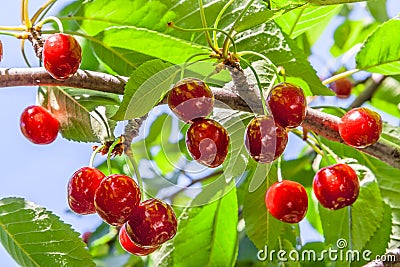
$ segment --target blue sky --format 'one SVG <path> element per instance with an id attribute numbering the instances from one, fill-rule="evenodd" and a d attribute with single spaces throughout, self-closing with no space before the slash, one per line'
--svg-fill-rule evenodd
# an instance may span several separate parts
<path id="1" fill-rule="evenodd" d="M 19 125 L 19 116 L 24 108 L 35 103 L 37 87 L 14 87 L 12 88 L 0 88 L 0 113 L 1 123 L 0 140 L 2 140 L 2 152 L 0 156 L 1 178 L 0 198 L 11 196 L 23 197 L 45 207 L 54 212 L 80 232 L 94 229 L 100 221 L 97 215 L 78 217 L 65 211 L 69 208 L 66 199 L 66 186 L 69 178 L 73 172 L 83 166 L 87 165 L 91 154 L 91 144 L 83 144 L 71 142 L 59 138 L 52 144 L 45 146 L 34 145 L 25 139 L 20 132 Z M 4 49 L 4 57 L 0 67 L 26 67 L 20 53 L 20 41 L 6 36 L 0 36 Z M 0 25 L 20 25 L 20 1 L 7 1 L 7 6 L 0 9 Z M 14 261 L 0 245 L 0 265 L 9 267 L 18 266 Z M 391 17 L 400 12 L 400 5 L 397 0 L 390 0 Z M 30 0 L 31 14 L 46 1 L 43 0 Z M 59 1 L 53 10 L 56 10 L 68 1 Z M 28 53 L 33 60 L 32 50 L 27 46 Z"/>

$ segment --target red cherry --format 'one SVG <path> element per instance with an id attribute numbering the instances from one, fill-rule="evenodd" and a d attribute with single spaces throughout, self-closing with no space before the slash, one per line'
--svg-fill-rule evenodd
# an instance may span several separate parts
<path id="1" fill-rule="evenodd" d="M 354 204 L 359 194 L 360 187 L 358 177 L 355 171 L 348 165 L 340 163 L 320 169 L 315 175 L 313 183 L 313 190 L 316 197 L 323 207 L 330 209 L 335 210 Z"/>
<path id="2" fill-rule="evenodd" d="M 344 99 L 348 98 L 351 94 L 352 89 L 353 85 L 350 79 L 346 77 L 341 79 L 340 79 L 330 84 L 330 87 L 333 92 L 335 92 L 337 97 L 343 99 Z"/>
<path id="3" fill-rule="evenodd" d="M 178 118 L 185 122 L 191 121 L 194 119 L 208 116 L 211 112 L 213 108 L 214 101 L 214 97 L 212 92 L 206 83 L 199 79 L 193 78 L 185 78 L 174 85 L 172 89 L 168 94 L 168 103 L 169 107 Z"/>
<path id="4" fill-rule="evenodd" d="M 43 47 L 43 64 L 48 73 L 54 78 L 58 80 L 64 80 L 70 77 L 75 74 L 79 67 L 81 62 L 82 56 L 82 52 L 81 47 L 78 42 L 73 36 L 67 34 L 57 33 L 49 36 L 46 40 Z"/>
<path id="5" fill-rule="evenodd" d="M 280 182 L 277 182 L 270 186 L 266 193 L 265 200 L 266 206 L 271 215 L 280 220 L 287 223 L 297 223 L 301 221 L 305 216 L 308 208 L 308 200 L 307 193 L 303 185 L 293 181 L 288 180 L 284 180 Z"/>
<path id="6" fill-rule="evenodd" d="M 59 121 L 46 109 L 40 106 L 33 105 L 26 108 L 22 113 L 20 119 L 20 128 L 24 136 L 33 143 L 38 144 L 48 144 L 53 142 L 56 138 L 58 134 L 59 128 Z"/>
<path id="7" fill-rule="evenodd" d="M 300 125 L 303 121 L 306 115 L 306 107 L 307 105 L 306 98 L 302 89 L 301 88 L 287 82 L 283 82 L 273 87 L 273 88 L 267 98 L 267 102 L 269 106 L 274 117 L 275 121 L 283 127 L 288 128 L 294 128 Z"/>
<path id="8" fill-rule="evenodd" d="M 373 144 L 377 142 L 382 132 L 382 120 L 379 114 L 367 108 L 362 107 L 360 108 L 355 108 L 346 113 L 342 118 L 338 126 L 339 133 L 342 138 L 348 145 L 359 148 L 366 147 Z"/>
<path id="9" fill-rule="evenodd" d="M 153 252 L 159 248 L 159 246 L 149 247 L 144 247 L 139 245 L 132 241 L 127 232 L 126 231 L 126 222 L 121 228 L 119 234 L 119 241 L 122 247 L 128 252 L 135 255 L 140 256 L 145 256 Z"/>
<path id="10" fill-rule="evenodd" d="M 200 163 L 211 168 L 215 168 L 223 163 L 227 155 L 228 151 L 229 141 L 230 139 L 227 131 L 222 125 L 215 121 L 211 119 L 198 118 L 194 120 L 192 125 L 189 128 L 186 134 L 186 144 L 189 151 L 193 158 Z"/>
<path id="11" fill-rule="evenodd" d="M 120 174 L 113 174 L 103 179 L 95 192 L 94 202 L 97 213 L 104 221 L 111 225 L 120 226 L 128 219 L 134 209 L 136 209 L 139 204 L 141 197 L 141 192 L 136 182 L 131 177 Z"/>
<path id="12" fill-rule="evenodd" d="M 282 127 L 278 124 L 276 124 L 272 116 L 264 116 L 266 115 L 253 118 L 247 126 L 245 134 L 245 146 L 247 150 L 254 160 L 260 163 L 269 163 L 275 160 L 282 154 L 286 147 L 288 140 L 288 135 L 286 129 Z"/>
<path id="13" fill-rule="evenodd" d="M 174 212 L 171 206 L 161 200 L 155 199 L 149 199 L 139 204 L 138 208 L 134 209 L 126 224 L 126 230 L 132 241 L 141 246 L 157 246 L 169 240 L 175 236 L 177 229 L 177 220 Z"/>
<path id="14" fill-rule="evenodd" d="M 94 204 L 94 198 L 95 192 L 99 186 L 101 182 L 106 176 L 99 170 L 95 168 L 91 167 L 82 167 L 73 174 L 69 181 L 67 189 L 68 193 L 68 200 L 69 206 L 74 213 L 83 214 L 91 214 L 96 212 Z"/>
<path id="15" fill-rule="evenodd" d="M 93 232 L 84 232 L 82 235 L 82 239 L 84 243 L 88 244 L 89 242 L 89 238 L 91 237 L 92 233 Z"/>

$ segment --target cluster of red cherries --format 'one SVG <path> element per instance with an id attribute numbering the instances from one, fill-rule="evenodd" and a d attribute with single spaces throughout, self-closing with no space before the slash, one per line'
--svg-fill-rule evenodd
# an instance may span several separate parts
<path id="1" fill-rule="evenodd" d="M 226 130 L 218 122 L 206 118 L 213 111 L 214 97 L 211 90 L 204 81 L 194 78 L 185 78 L 174 85 L 168 95 L 168 104 L 173 113 L 181 120 L 192 124 L 186 134 L 186 142 L 188 150 L 194 159 L 202 164 L 213 168 L 222 164 L 227 155 L 229 143 L 229 136 Z M 252 158 L 259 163 L 271 163 L 282 155 L 287 145 L 288 137 L 288 130 L 300 126 L 305 118 L 307 105 L 306 98 L 302 89 L 294 84 L 283 82 L 273 87 L 267 98 L 267 103 L 271 113 L 267 115 L 259 115 L 252 119 L 246 128 L 244 139 L 246 149 Z M 334 210 L 341 209 L 354 203 L 358 197 L 360 188 L 359 180 L 356 172 L 348 164 L 339 163 L 319 169 L 315 176 L 313 182 L 313 190 L 316 197 L 323 207 Z M 289 180 L 283 180 L 275 183 L 268 188 L 265 197 L 266 206 L 271 215 L 284 222 L 291 223 L 298 223 L 305 217 L 308 207 L 308 198 L 306 190 L 302 184 Z M 371 145 L 378 141 L 382 130 L 382 121 L 379 114 L 366 108 L 355 108 L 346 113 L 342 118 L 338 126 L 339 132 L 344 142 L 353 147 L 359 148 Z"/>
<path id="2" fill-rule="evenodd" d="M 120 227 L 119 234 L 119 241 L 121 245 L 126 251 L 139 256 L 145 256 L 157 250 L 159 246 L 175 236 L 177 229 L 177 220 L 174 212 L 171 206 L 165 202 L 161 200 L 153 198 L 141 201 L 141 192 L 139 187 L 135 181 L 130 177 L 122 174 L 114 174 L 106 176 L 99 170 L 93 167 L 82 167 L 73 174 L 68 183 L 68 202 L 71 210 L 78 214 L 84 215 L 96 213 L 107 223 L 113 226 Z"/>
<path id="3" fill-rule="evenodd" d="M 322 168 L 316 172 L 313 181 L 313 191 L 316 198 L 323 207 L 333 210 L 337 210 L 353 204 L 358 198 L 360 187 L 358 176 L 354 169 L 347 164 L 342 163 L 338 163 L 333 165 Z M 299 183 L 289 180 L 283 180 L 272 184 L 268 189 L 265 196 L 265 203 L 267 208 L 271 215 L 280 220 L 287 223 L 298 223 L 305 217 L 308 207 L 308 197 L 304 186 Z M 341 119 L 338 126 L 339 133 L 344 142 L 353 147 L 358 148 L 363 148 L 371 145 L 377 142 L 380 137 L 382 130 L 382 121 L 379 114 L 367 108 L 362 107 L 360 108 L 355 108 L 347 112 Z M 291 101 L 289 95 L 282 95 L 288 106 L 299 104 Z M 272 113 L 276 116 L 277 114 L 271 106 Z M 299 117 L 304 114 L 298 114 Z"/>
<path id="4" fill-rule="evenodd" d="M 160 245 L 173 237 L 177 230 L 177 220 L 174 212 L 170 205 L 160 200 L 154 198 L 142 201 L 140 188 L 131 177 L 120 174 L 106 176 L 98 169 L 91 167 L 83 167 L 73 174 L 68 184 L 68 202 L 71 210 L 78 214 L 91 214 L 96 213 L 107 223 L 113 226 L 120 227 L 119 236 L 120 245 L 127 251 L 138 256 L 147 255 L 157 249 Z M 55 80 L 66 80 L 76 73 L 80 65 L 82 54 L 80 45 L 73 36 L 60 33 L 49 35 L 44 44 L 42 54 L 43 64 L 46 70 Z M 56 117 L 48 110 L 41 106 L 34 105 L 26 108 L 20 118 L 20 127 L 24 136 L 34 144 L 51 144 L 56 138 L 59 131 L 60 124 Z"/>
<path id="5" fill-rule="evenodd" d="M 44 43 L 42 53 L 42 59 L 44 67 L 49 74 L 55 79 L 60 80 L 66 80 L 76 73 L 80 65 L 82 57 L 82 50 L 77 40 L 71 35 L 60 33 L 56 33 L 49 36 Z M 38 144 L 48 144 L 53 142 L 58 135 L 60 124 L 56 117 L 47 109 L 41 106 L 36 105 L 32 105 L 26 108 L 25 108 L 20 117 L 20 127 L 24 136 L 33 143 Z"/>

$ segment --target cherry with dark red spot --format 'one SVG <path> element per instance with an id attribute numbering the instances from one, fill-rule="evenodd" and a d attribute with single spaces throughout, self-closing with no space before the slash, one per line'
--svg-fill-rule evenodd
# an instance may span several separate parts
<path id="1" fill-rule="evenodd" d="M 176 116 L 180 119 L 185 122 L 190 122 L 197 118 L 207 117 L 213 110 L 214 98 L 213 94 L 208 85 L 203 81 L 199 79 L 195 78 L 186 78 L 176 83 L 173 87 L 169 92 L 167 98 L 169 107 Z"/>
<path id="2" fill-rule="evenodd" d="M 122 226 L 127 220 L 131 214 L 139 205 L 141 197 L 141 192 L 136 182 L 131 177 L 120 174 L 113 174 L 103 179 L 95 192 L 94 202 L 97 213 L 106 223 L 116 226 Z"/>
<path id="3" fill-rule="evenodd" d="M 192 125 L 189 128 L 186 134 L 186 143 L 188 150 L 193 158 L 200 163 L 211 168 L 219 167 L 224 161 L 228 153 L 228 148 L 230 139 L 227 130 L 220 124 L 216 121 L 211 119 L 200 118 L 194 120 Z"/>
<path id="4" fill-rule="evenodd" d="M 135 255 L 140 256 L 144 256 L 148 255 L 153 252 L 159 248 L 159 245 L 153 247 L 149 246 L 147 247 L 141 246 L 132 241 L 127 232 L 126 231 L 126 222 L 121 228 L 119 234 L 119 241 L 122 247 L 128 252 Z"/>
<path id="5" fill-rule="evenodd" d="M 20 119 L 20 128 L 23 135 L 34 144 L 48 144 L 53 142 L 56 138 L 60 127 L 59 122 L 55 116 L 42 106 L 33 105 L 26 108 L 22 113 Z"/>
<path id="6" fill-rule="evenodd" d="M 283 82 L 273 87 L 267 98 L 267 102 L 276 122 L 285 128 L 294 128 L 301 125 L 306 116 L 306 109 L 307 105 L 306 98 L 302 89 L 295 85 L 287 82 Z"/>
<path id="7" fill-rule="evenodd" d="M 319 170 L 314 177 L 313 184 L 313 190 L 316 197 L 323 207 L 333 210 L 337 210 L 353 204 L 357 199 L 359 194 L 360 186 L 358 177 L 353 168 L 346 164 L 339 163 L 331 166 L 325 167 Z"/>
<path id="8" fill-rule="evenodd" d="M 76 73 L 81 63 L 82 55 L 82 51 L 81 47 L 76 39 L 72 36 L 67 34 L 60 33 L 56 33 L 49 36 L 46 40 L 43 46 L 43 52 L 42 56 L 43 62 L 44 67 L 49 74 L 54 78 L 58 80 L 63 80 L 67 79 Z"/>
<path id="9" fill-rule="evenodd" d="M 346 77 L 339 79 L 334 82 L 330 84 L 330 89 L 335 93 L 338 98 L 345 99 L 349 97 L 350 97 L 353 86 L 353 85 L 350 79 Z"/>
<path id="10" fill-rule="evenodd" d="M 283 181 L 272 184 L 268 189 L 265 196 L 265 202 L 267 209 L 272 216 L 281 221 L 288 223 L 297 223 L 301 221 L 305 216 L 308 209 L 308 198 L 307 193 L 303 185 L 299 183 L 289 180 L 283 180 Z"/>
<path id="11" fill-rule="evenodd" d="M 254 160 L 260 163 L 269 163 L 275 160 L 280 156 L 281 156 L 285 149 L 288 141 L 288 135 L 286 129 L 278 124 L 276 124 L 272 116 L 266 115 L 261 115 L 263 116 L 258 116 L 252 119 L 246 128 L 245 137 L 245 146 L 248 152 Z"/>
<path id="12" fill-rule="evenodd" d="M 68 199 L 68 204 L 72 211 L 79 214 L 91 214 L 97 212 L 94 204 L 94 198 L 95 192 L 99 186 L 102 180 L 106 177 L 101 171 L 96 168 L 92 167 L 82 167 L 74 173 L 70 179 L 67 187 Z"/>
<path id="13" fill-rule="evenodd" d="M 357 148 L 361 148 L 369 146 L 377 142 L 379 139 L 382 132 L 382 120 L 380 115 L 374 111 L 364 107 L 355 108 L 347 112 L 341 119 L 338 126 L 339 133 L 343 140 L 349 145 Z"/>
<path id="14" fill-rule="evenodd" d="M 175 236 L 177 229 L 177 220 L 174 212 L 171 206 L 163 201 L 152 198 L 140 203 L 138 207 L 134 209 L 126 224 L 126 230 L 132 241 L 138 245 L 146 247 L 146 246 L 155 247 L 171 239 Z"/>

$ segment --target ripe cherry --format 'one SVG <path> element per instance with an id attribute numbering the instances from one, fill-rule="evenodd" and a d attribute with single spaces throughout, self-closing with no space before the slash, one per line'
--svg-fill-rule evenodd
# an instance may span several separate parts
<path id="1" fill-rule="evenodd" d="M 76 39 L 72 36 L 67 34 L 60 33 L 56 33 L 49 36 L 46 40 L 43 47 L 43 64 L 48 73 L 54 78 L 58 80 L 64 80 L 70 77 L 75 74 L 79 67 L 81 62 L 82 56 L 82 52 L 81 47 Z"/>
<path id="2" fill-rule="evenodd" d="M 189 151 L 193 158 L 200 163 L 211 168 L 215 168 L 223 163 L 227 155 L 228 151 L 229 141 L 230 139 L 227 131 L 222 125 L 215 121 L 211 119 L 198 118 L 194 120 L 192 125 L 189 128 L 186 134 L 186 144 Z"/>
<path id="3" fill-rule="evenodd" d="M 330 86 L 331 90 L 337 94 L 335 95 L 339 98 L 344 99 L 348 98 L 351 94 L 352 89 L 353 85 L 350 79 L 346 77 L 335 81 L 336 82 L 331 83 Z"/>
<path id="4" fill-rule="evenodd" d="M 283 82 L 274 86 L 267 98 L 267 102 L 269 106 L 274 117 L 275 121 L 283 127 L 288 128 L 294 128 L 300 125 L 303 121 L 306 115 L 306 107 L 307 105 L 306 98 L 302 89 L 297 86 L 287 82 Z"/>
<path id="5" fill-rule="evenodd" d="M 103 179 L 95 192 L 94 202 L 97 213 L 104 221 L 111 225 L 120 226 L 126 221 L 131 214 L 133 210 L 135 210 L 139 204 L 141 197 L 141 192 L 136 182 L 131 177 L 120 174 L 113 174 Z"/>
<path id="6" fill-rule="evenodd" d="M 34 105 L 26 108 L 22 113 L 20 119 L 20 128 L 24 136 L 33 143 L 38 144 L 48 144 L 53 142 L 56 138 L 58 134 L 59 128 L 59 122 L 48 110 L 43 107 Z"/>
<path id="7" fill-rule="evenodd" d="M 307 193 L 303 185 L 293 181 L 287 180 L 283 180 L 283 181 L 275 183 L 269 187 L 266 193 L 265 200 L 266 206 L 271 215 L 280 220 L 287 223 L 297 223 L 301 221 L 305 216 L 308 208 L 308 200 Z"/>
<path id="8" fill-rule="evenodd" d="M 342 118 L 338 126 L 339 133 L 342 138 L 348 145 L 359 148 L 366 147 L 373 144 L 377 142 L 382 132 L 382 120 L 379 114 L 367 108 L 362 107 L 360 108 L 355 108 L 346 113 Z"/>
<path id="9" fill-rule="evenodd" d="M 126 231 L 126 222 L 121 228 L 119 234 L 119 241 L 122 247 L 128 252 L 138 256 L 145 256 L 153 252 L 159 248 L 159 246 L 149 247 L 144 247 L 139 245 L 132 241 L 127 232 Z"/>
<path id="10" fill-rule="evenodd" d="M 211 112 L 213 108 L 214 101 L 214 97 L 212 92 L 206 83 L 199 79 L 193 78 L 186 78 L 176 83 L 168 94 L 168 103 L 169 107 L 178 118 L 185 122 L 189 122 L 194 119 L 208 116 Z"/>
<path id="11" fill-rule="evenodd" d="M 360 187 L 358 177 L 356 173 L 349 165 L 340 163 L 320 169 L 316 174 L 313 181 L 313 190 L 316 197 L 323 207 L 330 209 L 335 210 L 354 204 L 359 194 Z"/>
<path id="12" fill-rule="evenodd" d="M 254 160 L 260 163 L 269 163 L 273 161 L 279 157 L 284 151 L 286 147 L 288 140 L 288 135 L 286 129 L 278 124 L 276 124 L 272 116 L 263 115 L 253 118 L 247 126 L 245 134 L 245 146 L 248 152 Z"/>
<path id="13" fill-rule="evenodd" d="M 99 170 L 93 167 L 82 167 L 74 173 L 70 179 L 67 188 L 69 208 L 76 213 L 81 214 L 91 214 L 96 212 L 94 204 L 94 198 L 95 192 L 99 186 L 101 182 L 106 176 Z"/>
<path id="14" fill-rule="evenodd" d="M 177 229 L 177 220 L 174 212 L 171 206 L 160 200 L 152 198 L 142 202 L 139 204 L 138 208 L 134 209 L 126 224 L 126 230 L 132 241 L 141 246 L 148 246 L 152 247 L 157 246 L 169 240 L 175 236 Z"/>
<path id="15" fill-rule="evenodd" d="M 92 234 L 92 232 L 88 231 L 86 232 L 84 232 L 81 237 L 84 243 L 89 244 L 89 240 Z"/>

